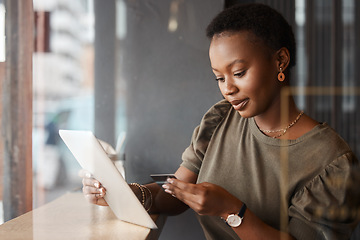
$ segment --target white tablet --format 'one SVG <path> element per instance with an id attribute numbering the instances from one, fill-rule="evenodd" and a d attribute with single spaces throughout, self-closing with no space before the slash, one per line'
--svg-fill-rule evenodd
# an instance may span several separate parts
<path id="1" fill-rule="evenodd" d="M 97 139 L 91 131 L 60 130 L 59 134 L 82 168 L 90 172 L 106 189 L 105 199 L 112 210 L 118 219 L 152 229 L 157 229 L 156 225 L 119 172 L 113 163 L 109 158 Z"/>

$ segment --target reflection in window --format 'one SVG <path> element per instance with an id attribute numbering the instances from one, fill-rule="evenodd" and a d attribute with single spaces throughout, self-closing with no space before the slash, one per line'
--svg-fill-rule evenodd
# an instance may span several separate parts
<path id="1" fill-rule="evenodd" d="M 356 45 L 359 28 L 355 26 L 359 23 L 357 18 L 359 9 L 358 1 L 352 0 L 331 1 L 323 0 L 312 1 L 300 0 L 296 0 L 296 7 L 295 12 L 296 26 L 295 30 L 297 42 L 297 57 L 296 78 L 297 82 L 294 86 L 300 86 L 299 91 L 301 91 L 303 86 L 314 87 L 327 87 L 328 92 L 321 94 L 317 94 L 299 95 L 296 99 L 300 108 L 304 109 L 309 115 L 321 122 L 326 122 L 338 132 L 348 143 L 358 157 L 360 153 L 359 143 L 360 141 L 359 135 L 358 118 L 359 109 L 358 105 L 359 97 L 356 93 L 359 84 L 356 77 L 357 72 L 358 60 L 356 53 L 358 45 Z M 343 91 L 336 94 L 328 89 L 343 89 Z"/>
<path id="2" fill-rule="evenodd" d="M 299 86 L 299 92 L 297 96 L 297 102 L 300 109 L 305 109 L 305 95 L 302 87 L 305 87 L 307 84 L 307 75 L 306 54 L 305 56 L 306 50 L 306 42 L 305 40 L 306 36 L 305 34 L 306 14 L 305 10 L 306 4 L 305 0 L 296 0 L 295 17 L 296 27 L 294 33 L 296 35 L 297 51 L 297 64 L 296 68 L 297 86 Z"/>
<path id="3" fill-rule="evenodd" d="M 5 55 L 6 57 L 5 50 L 5 9 L 4 5 L 3 0 L 0 0 L 0 62 L 4 62 L 5 60 Z"/>
<path id="4" fill-rule="evenodd" d="M 3 0 L 0 0 L 0 62 L 4 62 L 6 54 L 5 53 L 5 9 L 4 5 Z M 0 223 L 1 225 L 4 221 L 4 217 L 2 193 L 0 193 Z M 0 177 L 3 177 L 1 168 L 0 166 Z M 0 70 L 0 74 L 2 74 L 1 68 Z M 0 78 L 2 77 L 1 75 Z M 1 162 L 0 164 L 1 166 Z"/>
<path id="5" fill-rule="evenodd" d="M 92 1 L 88 0 L 78 1 L 52 0 L 34 0 L 36 44 L 33 59 L 33 138 L 34 208 L 63 194 L 68 191 L 79 187 L 79 180 L 77 173 L 80 168 L 59 137 L 58 129 L 93 130 L 94 101 L 93 86 L 93 63 L 94 19 Z"/>
<path id="6" fill-rule="evenodd" d="M 342 74 L 343 84 L 344 87 L 348 87 L 354 91 L 355 83 L 355 65 L 353 64 L 355 61 L 355 4 L 355 0 L 343 0 L 342 16 L 343 32 L 343 64 L 342 68 L 343 70 Z M 342 107 L 345 112 L 350 112 L 355 110 L 355 103 L 356 101 L 355 96 L 355 92 L 353 92 L 353 95 L 343 95 Z"/>

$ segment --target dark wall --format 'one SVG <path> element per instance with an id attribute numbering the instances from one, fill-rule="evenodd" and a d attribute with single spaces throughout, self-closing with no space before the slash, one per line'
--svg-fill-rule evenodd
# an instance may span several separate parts
<path id="1" fill-rule="evenodd" d="M 95 21 L 95 60 L 94 64 L 95 68 L 94 74 L 95 80 L 94 84 L 95 114 L 95 123 L 94 130 L 97 137 L 107 142 L 113 146 L 115 145 L 115 91 L 115 73 L 116 55 L 114 50 L 116 45 L 116 38 L 115 34 L 116 24 L 116 0 L 104 0 L 102 1 L 94 1 Z"/>
<path id="2" fill-rule="evenodd" d="M 189 145 L 192 132 L 207 109 L 222 98 L 211 70 L 208 55 L 209 42 L 205 35 L 205 29 L 210 20 L 222 9 L 223 3 L 217 0 L 201 1 L 179 1 L 177 16 L 178 22 L 178 29 L 174 32 L 167 31 L 170 14 L 171 1 L 165 0 L 155 0 L 147 1 L 139 0 L 137 1 L 126 1 L 127 7 L 127 31 L 126 36 L 119 44 L 120 57 L 118 65 L 120 70 L 119 76 L 126 81 L 127 120 L 126 165 L 129 181 L 138 181 L 143 182 L 150 181 L 149 174 L 156 172 L 172 172 L 176 170 L 181 162 L 181 155 L 184 149 Z"/>
<path id="3" fill-rule="evenodd" d="M 209 40 L 205 37 L 205 29 L 210 20 L 224 7 L 224 2 L 217 0 L 188 0 L 180 1 L 158 0 L 126 0 L 127 27 L 125 38 L 118 41 L 118 74 L 120 79 L 125 82 L 126 88 L 127 127 L 126 154 L 126 163 L 127 181 L 145 183 L 151 181 L 149 174 L 155 173 L 175 172 L 181 162 L 181 154 L 189 144 L 193 130 L 199 123 L 206 110 L 222 98 L 211 70 L 208 55 Z M 190 210 L 181 216 L 169 217 L 160 239 L 204 239 L 200 226 Z M 176 31 L 172 32 L 168 30 L 169 20 L 172 17 L 178 20 L 178 27 Z"/>

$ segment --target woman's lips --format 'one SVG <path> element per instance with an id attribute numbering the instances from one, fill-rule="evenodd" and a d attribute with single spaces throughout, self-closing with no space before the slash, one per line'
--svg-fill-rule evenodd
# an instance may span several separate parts
<path id="1" fill-rule="evenodd" d="M 249 102 L 249 98 L 245 98 L 247 99 L 239 100 L 234 100 L 230 102 L 235 110 L 238 111 L 239 111 L 244 108 L 247 103 Z"/>

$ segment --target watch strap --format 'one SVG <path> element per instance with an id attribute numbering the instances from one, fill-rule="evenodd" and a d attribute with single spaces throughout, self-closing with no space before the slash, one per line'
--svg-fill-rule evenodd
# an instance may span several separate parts
<path id="1" fill-rule="evenodd" d="M 244 217 L 245 212 L 247 208 L 246 204 L 244 202 L 238 214 L 239 217 L 242 218 Z"/>

